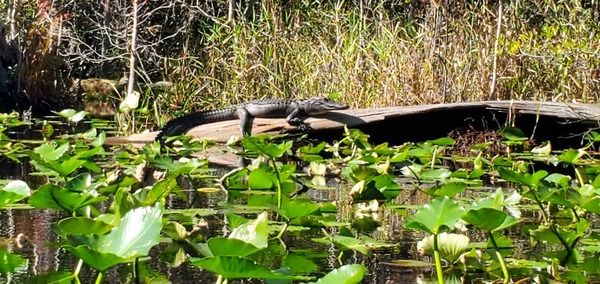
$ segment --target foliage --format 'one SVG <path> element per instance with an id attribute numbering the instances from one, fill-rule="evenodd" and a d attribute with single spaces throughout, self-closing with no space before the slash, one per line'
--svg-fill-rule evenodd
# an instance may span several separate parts
<path id="1" fill-rule="evenodd" d="M 32 175 L 44 176 L 46 182 L 30 190 L 30 181 L 5 181 L 0 194 L 4 207 L 28 206 L 41 210 L 59 210 L 65 212 L 50 226 L 59 238 L 53 245 L 81 260 L 71 275 L 56 271 L 35 279 L 79 282 L 81 266 L 85 264 L 96 271 L 97 282 L 103 280 L 108 271 L 117 267 L 132 272 L 125 278 L 169 279 L 141 260 L 148 258 L 175 266 L 191 263 L 194 267 L 214 274 L 219 284 L 235 279 L 256 278 L 271 281 L 315 281 L 319 283 L 357 283 L 366 277 L 367 267 L 355 263 L 377 257 L 394 257 L 399 247 L 376 234 L 387 230 L 391 218 L 399 218 L 404 228 L 414 230 L 421 240 L 416 247 L 421 254 L 433 257 L 433 264 L 424 260 L 396 260 L 390 263 L 415 266 L 434 265 L 439 283 L 457 276 L 476 273 L 482 278 L 507 282 L 538 278 L 543 280 L 580 281 L 599 278 L 598 263 L 599 245 L 595 221 L 600 211 L 600 173 L 597 154 L 593 150 L 598 136 L 591 132 L 583 148 L 555 151 L 523 150 L 520 129 L 503 129 L 505 140 L 500 144 L 512 149 L 504 155 L 490 154 L 478 146 L 476 156 L 453 156 L 449 154 L 455 142 L 446 137 L 428 141 L 392 146 L 385 143 L 376 145 L 369 141 L 369 136 L 359 130 L 347 129 L 341 141 L 312 143 L 303 138 L 252 136 L 227 146 L 241 158 L 240 166 L 214 181 L 206 159 L 186 156 L 206 150 L 210 143 L 189 143 L 180 149 L 170 149 L 178 158 L 168 155 L 158 144 L 149 144 L 140 149 L 109 149 L 103 144 L 105 135 L 95 130 L 13 149 L 9 146 L 0 150 L 2 154 L 9 153 L 33 166 Z M 218 189 L 219 203 L 209 208 L 164 208 L 175 201 L 188 202 L 188 194 L 180 186 L 206 181 L 201 190 Z M 335 201 L 315 199 L 313 192 L 333 192 L 326 182 L 321 184 L 316 177 L 341 179 L 343 184 Z M 10 274 L 27 263 L 21 256 L 7 250 L 3 270 Z M 322 250 L 337 255 L 337 265 L 322 272 L 324 257 Z M 225 230 L 205 232 L 201 228 L 202 218 L 210 218 Z M 536 247 L 541 253 L 522 254 L 515 247 L 517 243 L 528 248 Z M 418 194 L 420 201 L 408 204 L 403 201 Z M 294 238 L 302 238 L 304 247 L 299 247 Z M 151 254 L 151 249 L 160 251 L 161 258 Z M 495 187 L 485 187 L 492 178 Z M 311 170 L 300 171 L 301 164 Z"/>

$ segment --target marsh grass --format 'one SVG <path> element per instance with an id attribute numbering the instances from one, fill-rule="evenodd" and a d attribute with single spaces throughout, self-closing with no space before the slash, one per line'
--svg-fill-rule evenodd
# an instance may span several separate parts
<path id="1" fill-rule="evenodd" d="M 388 6 L 357 7 L 341 1 L 307 7 L 298 2 L 294 8 L 280 6 L 276 1 L 263 1 L 259 16 L 252 20 L 237 20 L 234 24 L 204 26 L 201 53 L 187 56 L 173 74 L 186 75 L 178 83 L 184 92 L 171 98 L 169 105 L 184 112 L 199 104 L 205 109 L 256 98 L 273 97 L 307 97 L 337 93 L 353 107 L 368 107 L 504 99 L 597 102 L 600 85 L 598 71 L 600 64 L 600 38 L 595 7 L 585 9 L 579 2 L 541 1 L 502 1 L 499 34 L 497 30 L 499 10 L 497 4 L 471 3 L 446 7 L 429 5 L 400 14 Z M 496 79 L 492 93 L 492 79 L 495 73 Z"/>

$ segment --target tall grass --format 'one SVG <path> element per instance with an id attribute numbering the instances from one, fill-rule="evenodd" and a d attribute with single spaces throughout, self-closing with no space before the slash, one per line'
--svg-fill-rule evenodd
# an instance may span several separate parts
<path id="1" fill-rule="evenodd" d="M 504 99 L 510 99 L 597 102 L 600 89 L 600 38 L 597 18 L 592 9 L 582 7 L 579 1 L 503 1 L 500 11 L 497 4 L 475 3 L 447 7 L 427 5 L 418 13 L 400 15 L 391 13 L 389 7 L 373 5 L 367 11 L 340 1 L 312 6 L 308 9 L 283 7 L 276 1 L 263 1 L 260 16 L 253 20 L 239 20 L 233 25 L 205 26 L 201 52 L 187 55 L 173 74 L 187 74 L 180 82 L 185 92 L 171 98 L 170 105 L 195 107 L 198 103 L 209 108 L 255 98 L 272 97 L 308 97 L 338 93 L 354 107 L 364 107 Z M 491 92 L 494 73 L 497 79 Z"/>

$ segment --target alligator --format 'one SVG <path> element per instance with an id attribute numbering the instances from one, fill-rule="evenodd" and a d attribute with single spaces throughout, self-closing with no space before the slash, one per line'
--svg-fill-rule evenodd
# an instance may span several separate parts
<path id="1" fill-rule="evenodd" d="M 311 130 L 310 126 L 301 118 L 323 114 L 333 110 L 343 110 L 349 107 L 347 104 L 339 103 L 324 97 L 316 97 L 305 99 L 269 99 L 255 100 L 231 106 L 223 109 L 190 113 L 171 120 L 163 127 L 155 139 L 163 145 L 165 142 L 165 137 L 172 136 L 183 135 L 189 130 L 197 126 L 209 123 L 229 120 L 240 119 L 240 129 L 243 136 L 247 136 L 251 134 L 254 118 L 286 118 L 287 123 L 305 132 Z"/>

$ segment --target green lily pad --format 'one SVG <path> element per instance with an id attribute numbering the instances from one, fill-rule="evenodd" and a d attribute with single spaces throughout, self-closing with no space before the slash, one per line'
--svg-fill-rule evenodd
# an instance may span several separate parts
<path id="1" fill-rule="evenodd" d="M 529 187 L 535 187 L 540 180 L 548 176 L 548 172 L 541 170 L 536 172 L 532 174 L 526 173 L 519 173 L 506 168 L 501 168 L 498 170 L 500 177 L 508 181 L 517 183 L 525 185 Z"/>
<path id="2" fill-rule="evenodd" d="M 218 237 L 213 237 L 208 240 L 207 244 L 213 256 L 247 256 L 262 249 L 241 240 L 228 238 Z"/>
<path id="3" fill-rule="evenodd" d="M 113 228 L 109 234 L 100 236 L 92 235 L 87 238 L 77 238 L 80 243 L 61 245 L 66 249 L 92 267 L 100 271 L 104 271 L 109 268 L 117 264 L 131 261 L 137 257 L 143 256 L 147 255 L 150 249 L 159 242 L 159 238 L 162 227 L 162 204 L 158 203 L 153 207 L 141 207 L 133 209 L 126 213 L 117 227 Z"/>
<path id="4" fill-rule="evenodd" d="M 194 265 L 220 275 L 229 280 L 234 279 L 248 278 L 261 279 L 278 279 L 301 280 L 309 280 L 310 278 L 302 276 L 293 276 L 273 271 L 267 267 L 261 265 L 254 261 L 238 256 L 218 256 L 216 257 L 192 260 Z"/>
<path id="5" fill-rule="evenodd" d="M 460 219 L 464 212 L 453 200 L 447 197 L 438 197 L 425 204 L 417 213 L 406 219 L 405 227 L 410 229 L 423 230 L 432 234 L 437 234 L 446 229 L 453 228 L 456 222 Z"/>
<path id="6" fill-rule="evenodd" d="M 268 220 L 268 216 L 267 212 L 262 212 L 264 213 L 259 214 L 256 220 L 243 224 L 234 229 L 228 237 L 232 239 L 237 239 L 250 244 L 258 248 L 266 248 L 268 245 L 268 239 L 269 231 Z"/>
<path id="7" fill-rule="evenodd" d="M 112 230 L 113 226 L 102 221 L 92 219 L 83 217 L 71 217 L 60 220 L 56 225 L 58 232 L 61 236 L 74 235 L 104 235 Z"/>
<path id="8" fill-rule="evenodd" d="M 251 171 L 248 177 L 248 188 L 256 190 L 265 190 L 272 189 L 275 183 L 273 179 L 273 174 L 268 172 L 263 168 L 258 168 L 258 169 Z"/>
<path id="9" fill-rule="evenodd" d="M 478 209 L 474 209 L 467 211 L 465 215 L 461 218 L 469 223 L 487 232 L 490 232 L 504 229 L 509 227 L 518 223 L 518 221 L 504 212 L 491 208 L 482 208 Z"/>
<path id="10" fill-rule="evenodd" d="M 282 215 L 289 220 L 298 218 L 308 216 L 316 212 L 320 209 L 319 205 L 307 199 L 301 198 L 296 198 L 292 200 L 288 198 L 284 198 L 282 203 L 281 210 L 280 209 Z"/>
<path id="11" fill-rule="evenodd" d="M 7 205 L 15 203 L 29 196 L 30 196 L 31 192 L 30 188 L 24 181 L 18 180 L 13 180 L 4 186 L 0 191 L 0 209 Z"/>
<path id="12" fill-rule="evenodd" d="M 278 158 L 291 149 L 292 145 L 292 141 L 291 140 L 278 144 L 267 142 L 261 139 L 260 140 L 261 136 L 247 136 L 242 140 L 242 144 L 245 149 L 252 152 L 262 155 L 269 158 Z"/>
<path id="13" fill-rule="evenodd" d="M 322 278 L 315 282 L 310 283 L 323 284 L 350 284 L 361 283 L 364 276 L 368 271 L 367 268 L 362 265 L 358 264 L 349 264 L 333 270 L 327 274 Z"/>
<path id="14" fill-rule="evenodd" d="M 73 212 L 79 208 L 106 200 L 107 196 L 95 196 L 88 192 L 74 192 L 67 189 L 56 186 L 52 184 L 45 184 L 33 193 L 29 199 L 29 204 L 36 208 L 43 208 L 64 210 L 68 212 Z"/>
<path id="15" fill-rule="evenodd" d="M 21 267 L 25 267 L 28 262 L 28 260 L 17 254 L 11 253 L 7 251 L 3 248 L 0 248 L 0 273 L 4 275 L 8 273 L 12 272 Z"/>

